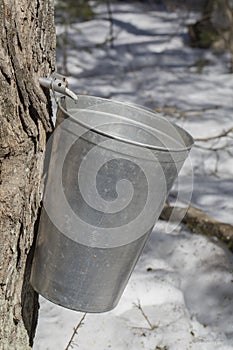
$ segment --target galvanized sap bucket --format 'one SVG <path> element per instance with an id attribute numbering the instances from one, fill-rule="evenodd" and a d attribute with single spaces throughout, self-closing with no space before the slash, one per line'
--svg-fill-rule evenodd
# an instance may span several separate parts
<path id="1" fill-rule="evenodd" d="M 86 312 L 102 312 L 110 310 L 116 306 L 151 231 L 160 214 L 169 191 L 183 164 L 193 143 L 193 139 L 186 131 L 154 113 L 139 107 L 101 98 L 88 96 L 78 96 L 77 102 L 68 97 L 62 97 L 59 102 L 57 124 L 52 140 L 51 155 L 41 218 L 31 277 L 32 286 L 43 296 L 55 303 L 71 309 Z"/>

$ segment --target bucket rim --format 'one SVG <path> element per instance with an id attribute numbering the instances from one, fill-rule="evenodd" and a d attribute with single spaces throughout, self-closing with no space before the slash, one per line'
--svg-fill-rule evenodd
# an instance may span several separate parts
<path id="1" fill-rule="evenodd" d="M 165 117 L 160 116 L 159 113 L 145 107 L 133 103 L 129 103 L 112 99 L 105 98 L 92 95 L 76 95 L 78 100 L 74 100 L 67 96 L 61 97 L 58 101 L 58 106 L 62 111 L 66 115 L 78 124 L 86 129 L 91 130 L 100 135 L 107 137 L 107 138 L 116 140 L 127 144 L 131 144 L 135 146 L 168 153 L 171 152 L 179 153 L 180 152 L 189 151 L 192 147 L 194 143 L 194 140 L 190 133 L 178 125 L 173 122 L 168 121 Z M 74 117 L 66 108 L 66 103 L 63 103 L 67 100 L 69 100 L 75 105 L 77 105 L 77 110 L 81 112 L 82 111 L 86 111 L 110 115 L 110 113 L 96 110 L 92 110 L 87 108 L 78 108 L 79 99 L 83 97 L 97 99 L 101 101 L 120 105 L 129 107 L 140 111 L 149 114 L 150 116 L 158 118 L 164 121 L 169 122 L 172 126 L 178 130 L 181 137 L 185 145 L 188 140 L 188 145 L 185 147 L 176 148 L 170 147 L 157 146 L 149 143 L 145 143 L 128 139 L 120 136 L 112 135 L 107 132 L 102 131 Z M 150 127 L 143 123 L 142 122 L 134 121 L 136 125 L 137 124 L 141 124 L 153 129 L 153 127 Z M 183 135 L 186 136 L 187 141 L 185 142 Z M 129 120 L 128 118 L 121 117 L 124 119 Z"/>

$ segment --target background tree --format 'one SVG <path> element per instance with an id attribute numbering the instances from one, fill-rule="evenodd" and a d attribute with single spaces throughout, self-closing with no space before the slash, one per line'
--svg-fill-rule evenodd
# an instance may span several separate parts
<path id="1" fill-rule="evenodd" d="M 50 95 L 42 90 L 38 81 L 39 76 L 48 76 L 55 67 L 55 37 L 53 0 L 0 0 L 0 111 L 0 232 L 0 245 L 1 249 L 0 264 L 0 284 L 1 298 L 0 321 L 0 346 L 1 350 L 20 349 L 26 350 L 31 347 L 37 320 L 38 303 L 36 294 L 32 289 L 29 283 L 29 278 L 33 243 L 41 200 L 43 159 L 47 137 L 52 130 Z"/>
<path id="2" fill-rule="evenodd" d="M 60 30 L 57 34 L 57 48 L 60 52 L 62 56 L 62 67 L 58 67 L 61 73 L 67 76 L 69 73 L 67 62 L 68 50 L 70 46 L 74 47 L 75 43 L 70 40 L 69 35 L 69 30 L 72 25 L 78 22 L 82 21 L 86 21 L 92 19 L 94 15 L 93 7 L 95 2 L 90 3 L 90 0 L 56 0 L 55 16 L 56 24 L 60 26 Z"/>
<path id="3" fill-rule="evenodd" d="M 219 51 L 228 50 L 230 53 L 230 71 L 233 72 L 233 0 L 205 0 L 202 13 L 201 19 L 194 24 L 189 26 L 189 32 L 191 41 L 191 45 L 195 47 L 206 48 L 212 47 L 218 49 Z"/>

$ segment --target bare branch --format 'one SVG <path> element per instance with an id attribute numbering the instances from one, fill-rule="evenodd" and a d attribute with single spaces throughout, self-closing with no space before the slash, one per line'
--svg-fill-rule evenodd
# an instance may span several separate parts
<path id="1" fill-rule="evenodd" d="M 137 304 L 135 302 L 134 305 L 137 309 L 138 308 L 148 324 L 150 328 L 148 329 L 153 330 L 159 327 L 157 326 L 159 325 L 155 325 L 151 323 L 148 317 L 145 313 L 141 305 L 139 300 Z"/>
<path id="2" fill-rule="evenodd" d="M 85 312 L 78 324 L 73 330 L 73 333 L 65 349 L 65 350 L 69 350 L 70 347 L 72 347 L 72 345 L 74 338 L 77 333 L 78 329 L 83 325 L 83 322 L 86 316 L 86 314 Z"/>
<path id="3" fill-rule="evenodd" d="M 160 217 L 160 219 L 165 220 L 169 220 L 172 212 L 174 220 L 180 221 L 187 225 L 192 232 L 199 233 L 208 236 L 216 237 L 228 245 L 228 248 L 233 252 L 233 226 L 229 224 L 220 222 L 210 217 L 202 211 L 190 205 L 187 211 L 187 208 L 176 207 L 165 205 Z"/>
<path id="4" fill-rule="evenodd" d="M 197 148 L 198 148 L 202 150 L 207 151 L 217 152 L 223 150 L 228 151 L 226 150 L 230 148 L 233 147 L 233 144 L 225 144 L 221 146 L 217 147 L 209 146 L 211 147 L 205 147 L 197 144 L 193 145 Z"/>
<path id="5" fill-rule="evenodd" d="M 208 111 L 213 110 L 221 109 L 223 107 L 220 105 L 215 105 L 207 107 L 205 107 L 197 109 L 190 109 L 182 110 L 178 108 L 175 106 L 165 106 L 167 105 L 159 107 L 154 108 L 154 111 L 159 113 L 163 113 L 166 116 L 173 117 L 177 115 L 178 115 L 177 119 L 186 119 L 196 117 L 202 117 L 204 112 Z"/>
<path id="6" fill-rule="evenodd" d="M 233 127 L 230 128 L 224 131 L 219 134 L 213 136 L 202 138 L 195 138 L 195 141 L 198 142 L 206 142 L 217 139 L 221 138 L 226 137 L 231 133 L 233 132 Z"/>

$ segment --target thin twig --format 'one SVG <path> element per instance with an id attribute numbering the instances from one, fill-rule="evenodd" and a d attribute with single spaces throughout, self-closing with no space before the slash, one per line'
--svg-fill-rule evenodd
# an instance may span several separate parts
<path id="1" fill-rule="evenodd" d="M 227 151 L 228 149 L 233 147 L 233 144 L 227 144 L 217 147 L 209 146 L 211 147 L 204 147 L 200 145 L 197 144 L 193 145 L 197 148 L 198 148 L 202 150 L 207 151 L 217 152 L 223 150 Z"/>
<path id="2" fill-rule="evenodd" d="M 81 327 L 86 316 L 86 312 L 82 317 L 77 326 L 73 329 L 73 333 L 69 341 L 67 346 L 66 346 L 65 350 L 68 350 L 71 346 L 72 348 L 72 343 L 76 334 L 77 334 L 78 329 Z"/>
<path id="3" fill-rule="evenodd" d="M 203 115 L 203 112 L 214 110 L 222 108 L 222 106 L 218 105 L 214 105 L 214 106 L 199 108 L 201 109 L 191 109 L 181 110 L 175 106 L 163 106 L 155 108 L 154 109 L 155 112 L 163 113 L 166 115 L 173 117 L 175 115 L 173 114 L 178 114 L 178 118 L 181 119 L 193 117 L 199 117 Z"/>
<path id="4" fill-rule="evenodd" d="M 195 138 L 195 141 L 200 142 L 208 142 L 208 141 L 217 139 L 222 138 L 228 136 L 228 134 L 232 133 L 233 131 L 233 127 L 230 128 L 217 135 L 203 138 Z"/>
<path id="5" fill-rule="evenodd" d="M 159 325 L 153 325 L 150 321 L 148 317 L 145 313 L 141 305 L 139 300 L 137 304 L 135 303 L 134 302 L 134 306 L 136 306 L 140 311 L 143 316 L 148 324 L 150 328 L 148 329 L 153 330 L 159 327 L 157 326 Z"/>

